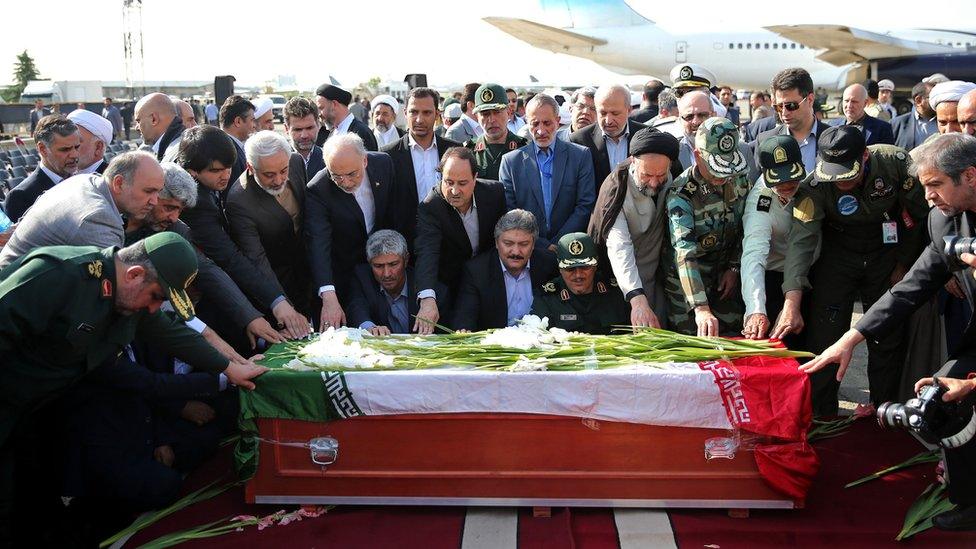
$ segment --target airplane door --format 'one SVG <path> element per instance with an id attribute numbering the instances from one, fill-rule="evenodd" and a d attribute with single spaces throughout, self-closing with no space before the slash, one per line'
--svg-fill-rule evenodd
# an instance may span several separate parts
<path id="1" fill-rule="evenodd" d="M 687 50 L 687 42 L 683 41 L 675 42 L 675 63 L 685 63 L 687 60 L 686 52 Z"/>

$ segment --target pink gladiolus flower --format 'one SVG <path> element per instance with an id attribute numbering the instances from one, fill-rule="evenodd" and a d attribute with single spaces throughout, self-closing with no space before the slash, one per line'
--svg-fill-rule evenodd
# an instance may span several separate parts
<path id="1" fill-rule="evenodd" d="M 307 505 L 302 507 L 297 511 L 301 516 L 311 518 L 315 518 L 320 516 L 326 513 L 327 509 L 323 506 L 315 506 Z"/>
<path id="2" fill-rule="evenodd" d="M 239 515 L 232 518 L 230 522 L 242 521 L 246 521 L 255 520 L 257 517 L 253 515 Z"/>

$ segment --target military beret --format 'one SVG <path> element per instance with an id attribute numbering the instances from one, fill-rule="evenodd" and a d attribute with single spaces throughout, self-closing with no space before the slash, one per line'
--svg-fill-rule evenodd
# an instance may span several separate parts
<path id="1" fill-rule="evenodd" d="M 667 132 L 660 131 L 653 128 L 643 128 L 637 132 L 631 137 L 629 145 L 629 156 L 638 156 L 643 154 L 654 153 L 666 156 L 673 162 L 677 161 L 679 154 L 679 142 L 674 136 Z"/>
<path id="2" fill-rule="evenodd" d="M 342 104 L 347 105 L 352 101 L 352 94 L 348 91 L 338 86 L 330 84 L 322 84 L 316 90 L 316 95 L 324 97 L 325 99 L 337 101 Z"/>

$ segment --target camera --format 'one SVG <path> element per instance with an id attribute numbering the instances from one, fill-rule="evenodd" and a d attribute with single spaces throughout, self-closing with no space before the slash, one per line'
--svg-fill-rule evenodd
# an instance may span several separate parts
<path id="1" fill-rule="evenodd" d="M 976 254 L 976 238 L 968 237 L 962 237 L 955 235 L 943 237 L 944 241 L 944 253 L 948 256 L 957 259 L 964 253 Z"/>
<path id="2" fill-rule="evenodd" d="M 968 442 L 976 433 L 976 417 L 973 413 L 972 401 L 968 398 L 961 402 L 944 402 L 943 395 L 949 390 L 939 383 L 938 378 L 934 378 L 933 383 L 922 388 L 917 397 L 907 400 L 904 404 L 885 402 L 878 407 L 877 416 L 880 426 L 904 429 L 916 435 L 926 442 L 946 448 L 956 448 Z"/>

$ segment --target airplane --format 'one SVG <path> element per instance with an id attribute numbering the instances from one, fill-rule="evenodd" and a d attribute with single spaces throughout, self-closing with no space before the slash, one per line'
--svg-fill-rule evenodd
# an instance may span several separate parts
<path id="1" fill-rule="evenodd" d="M 924 77 L 939 72 L 958 79 L 976 78 L 976 34 L 973 30 L 917 29 L 878 32 L 844 25 L 822 24 L 779 25 L 743 32 L 711 32 L 671 34 L 641 15 L 623 0 L 539 0 L 545 23 L 521 18 L 503 17 L 485 17 L 486 22 L 533 46 L 553 52 L 589 59 L 617 73 L 631 75 L 666 76 L 675 65 L 687 62 L 700 64 L 713 72 L 723 85 L 752 90 L 768 88 L 772 75 L 786 67 L 801 66 L 811 74 L 815 87 L 833 92 L 870 77 L 892 79 L 898 89 L 909 89 Z"/>

